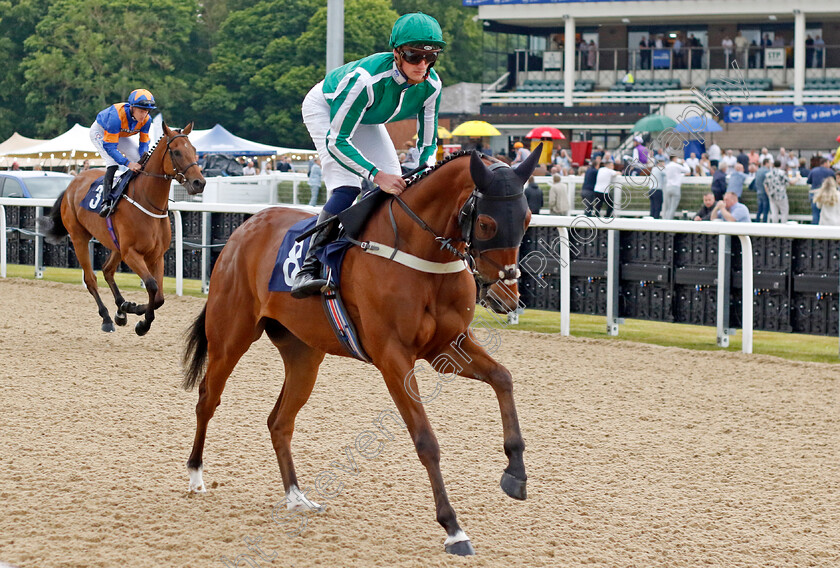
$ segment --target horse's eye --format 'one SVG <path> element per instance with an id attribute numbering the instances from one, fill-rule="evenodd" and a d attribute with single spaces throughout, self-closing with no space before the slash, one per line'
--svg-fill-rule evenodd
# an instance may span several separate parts
<path id="1" fill-rule="evenodd" d="M 178 150 L 174 150 L 173 152 L 176 157 L 180 157 L 181 156 L 181 152 Z"/>

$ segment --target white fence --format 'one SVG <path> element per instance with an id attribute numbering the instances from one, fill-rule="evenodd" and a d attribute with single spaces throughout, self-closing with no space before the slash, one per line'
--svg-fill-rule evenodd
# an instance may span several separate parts
<path id="1" fill-rule="evenodd" d="M 531 221 L 532 227 L 557 227 L 560 241 L 560 303 L 561 335 L 570 335 L 570 246 L 574 246 L 575 236 L 581 231 L 608 230 L 607 291 L 606 325 L 608 335 L 617 335 L 622 321 L 618 316 L 618 231 L 653 231 L 692 234 L 718 235 L 721 240 L 717 282 L 724 282 L 726 238 L 736 236 L 741 241 L 743 281 L 742 286 L 742 351 L 750 354 L 753 350 L 753 257 L 751 237 L 771 237 L 840 240 L 840 227 L 754 223 L 703 222 L 573 216 L 534 215 Z M 183 228 L 181 211 L 197 211 L 205 213 L 202 247 L 204 293 L 208 292 L 209 274 L 205 272 L 209 264 L 209 214 L 214 212 L 254 214 L 272 205 L 174 202 L 170 204 L 175 231 L 176 295 L 183 295 Z M 0 198 L 0 277 L 6 278 L 6 225 L 5 206 L 37 207 L 36 216 L 40 215 L 53 204 L 52 200 L 34 199 Z M 723 286 L 718 286 L 717 345 L 728 348 L 731 333 L 725 313 L 729 291 Z M 42 277 L 43 236 L 36 236 L 35 261 L 36 278 Z M 307 206 L 284 205 L 313 212 L 318 210 Z M 523 272 L 536 275 L 539 270 L 525 266 Z"/>

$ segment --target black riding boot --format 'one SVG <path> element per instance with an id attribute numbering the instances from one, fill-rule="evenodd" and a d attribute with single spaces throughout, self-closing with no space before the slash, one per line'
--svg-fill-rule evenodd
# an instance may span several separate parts
<path id="1" fill-rule="evenodd" d="M 317 251 L 334 239 L 334 230 L 337 220 L 326 225 L 312 235 L 309 248 L 304 261 L 296 276 L 290 293 L 293 298 L 299 299 L 320 293 L 322 288 L 329 283 L 320 276 L 321 265 L 316 256 Z M 332 214 L 322 210 L 317 220 L 316 225 L 332 217 Z"/>
<path id="2" fill-rule="evenodd" d="M 103 181 L 103 204 L 101 210 L 100 208 L 99 216 L 105 218 L 109 216 L 114 210 L 118 196 L 112 196 L 113 187 L 113 179 L 115 174 L 118 169 L 118 166 L 109 166 L 106 171 Z"/>

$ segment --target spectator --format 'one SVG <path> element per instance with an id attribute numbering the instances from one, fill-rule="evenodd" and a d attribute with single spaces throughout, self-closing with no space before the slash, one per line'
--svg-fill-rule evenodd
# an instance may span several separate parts
<path id="1" fill-rule="evenodd" d="M 773 223 L 786 223 L 788 218 L 789 206 L 787 192 L 787 188 L 790 183 L 789 179 L 785 172 L 781 169 L 781 161 L 777 159 L 774 164 L 775 168 L 769 170 L 766 174 L 763 180 L 763 188 L 765 192 L 770 212 L 769 221 Z M 757 221 L 761 221 L 760 212 L 757 216 Z M 767 220 L 767 215 L 765 214 L 763 219 Z M 759 208 L 761 208 L 761 202 L 759 199 Z M 771 162 L 767 161 L 768 167 Z"/>
<path id="2" fill-rule="evenodd" d="M 728 222 L 740 222 L 749 223 L 751 222 L 749 210 L 745 205 L 738 202 L 738 197 L 735 193 L 727 192 L 722 200 L 716 203 L 710 216 L 710 220 L 721 219 Z"/>
<path id="3" fill-rule="evenodd" d="M 750 164 L 755 164 L 760 166 L 762 162 L 761 162 L 759 153 L 754 149 L 751 149 L 748 155 Z"/>
<path id="4" fill-rule="evenodd" d="M 743 68 L 747 68 L 747 52 L 748 40 L 744 37 L 740 31 L 738 31 L 734 39 L 734 43 L 739 67 L 740 66 Z"/>
<path id="5" fill-rule="evenodd" d="M 529 209 L 532 214 L 539 214 L 544 202 L 544 197 L 541 189 L 535 180 L 535 176 L 531 175 L 529 181 L 529 182 L 525 188 L 525 194 Z"/>
<path id="6" fill-rule="evenodd" d="M 736 158 L 737 162 L 743 166 L 744 171 L 747 171 L 750 163 L 749 156 L 745 153 L 742 148 Z"/>
<path id="7" fill-rule="evenodd" d="M 703 206 L 699 209 L 694 218 L 694 221 L 709 221 L 711 213 L 715 206 L 716 201 L 713 193 L 707 193 L 703 195 Z"/>
<path id="8" fill-rule="evenodd" d="M 571 172 L 571 167 L 572 167 L 570 158 L 566 149 L 560 149 L 553 162 L 558 166 L 559 166 L 561 175 L 569 175 Z"/>
<path id="9" fill-rule="evenodd" d="M 733 151 L 729 148 L 721 159 L 721 163 L 725 163 L 730 171 L 734 171 L 733 169 L 735 165 L 738 161 L 736 156 L 734 156 Z"/>
<path id="10" fill-rule="evenodd" d="M 587 58 L 587 64 L 589 69 L 596 69 L 598 50 L 597 46 L 593 39 L 590 39 L 588 47 Z"/>
<path id="11" fill-rule="evenodd" d="M 690 172 L 689 168 L 680 160 L 675 156 L 671 156 L 671 161 L 664 167 L 665 183 L 663 198 L 663 209 L 662 218 L 666 220 L 673 219 L 681 198 L 681 186 L 683 176 Z"/>
<path id="12" fill-rule="evenodd" d="M 285 156 L 280 157 L 279 162 L 277 166 L 277 170 L 281 172 L 292 172 L 292 167 L 287 157 Z"/>
<path id="13" fill-rule="evenodd" d="M 759 162 L 757 163 L 763 164 L 766 160 L 770 159 L 771 165 L 774 161 L 774 156 L 770 153 L 766 147 L 763 147 L 759 156 Z M 780 149 L 783 150 L 785 149 Z"/>
<path id="14" fill-rule="evenodd" d="M 17 161 L 13 161 L 11 168 L 12 171 L 20 171 L 20 167 L 18 162 Z"/>
<path id="15" fill-rule="evenodd" d="M 266 159 L 261 163 L 261 167 L 260 174 L 263 175 L 270 175 L 270 174 L 272 170 L 272 165 L 270 160 Z"/>
<path id="16" fill-rule="evenodd" d="M 655 165 L 651 170 L 651 175 L 654 181 L 648 193 L 650 204 L 650 216 L 656 219 L 660 219 L 663 202 L 663 191 L 666 181 L 664 170 L 665 164 L 665 159 L 658 159 Z"/>
<path id="17" fill-rule="evenodd" d="M 515 157 L 511 165 L 514 167 L 524 161 L 530 154 L 530 150 L 526 149 L 522 142 L 517 141 L 514 145 L 515 153 Z"/>
<path id="18" fill-rule="evenodd" d="M 770 203 L 768 195 L 765 188 L 765 179 L 767 175 L 772 169 L 772 162 L 768 159 L 762 163 L 760 168 L 756 172 L 754 181 L 757 194 L 758 206 L 756 217 L 756 222 L 767 222 L 770 209 Z"/>
<path id="19" fill-rule="evenodd" d="M 742 194 L 744 185 L 748 178 L 748 176 L 744 171 L 744 166 L 740 163 L 735 163 L 735 171 L 730 173 L 727 185 L 727 192 L 732 192 L 740 198 Z"/>
<path id="20" fill-rule="evenodd" d="M 809 198 L 811 203 L 812 215 L 812 224 L 816 225 L 820 224 L 820 209 L 814 204 L 814 195 L 818 189 L 820 189 L 824 181 L 829 177 L 834 177 L 834 171 L 828 167 L 829 161 L 827 158 L 823 157 L 820 162 L 820 166 L 813 169 L 808 176 L 807 181 L 811 188 L 809 194 Z"/>
<path id="21" fill-rule="evenodd" d="M 631 172 L 632 175 L 636 175 L 643 174 L 644 170 L 648 169 L 652 163 L 649 150 L 644 145 L 644 139 L 639 134 L 634 137 L 633 161 L 633 168 Z"/>
<path id="22" fill-rule="evenodd" d="M 651 55 L 650 45 L 647 36 L 642 36 L 639 44 L 640 54 L 640 69 L 650 69 Z"/>
<path id="23" fill-rule="evenodd" d="M 732 60 L 732 56 L 734 44 L 733 40 L 727 35 L 725 35 L 721 42 L 721 45 L 724 51 L 725 63 L 727 69 L 730 65 L 730 61 Z"/>
<path id="24" fill-rule="evenodd" d="M 838 185 L 833 175 L 831 178 L 826 178 L 814 196 L 814 204 L 820 209 L 821 213 L 819 225 L 840 225 L 840 191 L 838 191 Z"/>
<path id="25" fill-rule="evenodd" d="M 406 155 L 405 159 L 402 163 L 402 170 L 404 174 L 408 173 L 418 168 L 420 164 L 420 153 L 412 140 L 410 140 L 405 142 L 405 146 L 406 150 L 405 155 Z"/>
<path id="26" fill-rule="evenodd" d="M 594 206 L 598 216 L 600 216 L 602 204 L 606 203 L 606 209 L 604 217 L 611 217 L 613 213 L 613 197 L 612 193 L 614 188 L 613 181 L 615 177 L 619 175 L 619 172 L 614 170 L 614 164 L 612 160 L 604 160 L 598 169 L 594 188 L 595 198 Z"/>
<path id="27" fill-rule="evenodd" d="M 82 167 L 80 171 L 86 171 L 91 169 L 90 163 L 91 162 L 87 159 L 83 161 L 83 163 Z"/>
<path id="28" fill-rule="evenodd" d="M 256 175 L 256 170 L 252 161 L 248 160 L 244 168 L 243 169 L 243 175 Z"/>
<path id="29" fill-rule="evenodd" d="M 718 168 L 721 160 L 722 154 L 721 148 L 718 144 L 714 143 L 708 148 L 708 155 L 711 166 Z"/>
<path id="30" fill-rule="evenodd" d="M 319 192 L 322 184 L 322 170 L 319 157 L 315 157 L 311 166 L 308 178 L 308 184 L 310 188 L 310 198 L 309 205 L 315 207 L 318 203 Z"/>
<path id="31" fill-rule="evenodd" d="M 727 166 L 725 163 L 721 163 L 719 168 L 713 175 L 713 179 L 711 185 L 711 189 L 714 195 L 716 201 L 722 200 L 727 188 L 727 182 L 726 178 Z"/>
<path id="32" fill-rule="evenodd" d="M 592 153 L 591 158 L 591 160 L 594 160 L 599 157 L 603 159 L 603 158 L 605 154 L 605 149 L 603 145 L 598 145 Z"/>
<path id="33" fill-rule="evenodd" d="M 599 156 L 590 160 L 590 165 L 585 173 L 581 188 L 581 196 L 584 206 L 586 216 L 593 216 L 593 207 L 595 203 L 596 197 L 594 190 L 601 159 Z"/>
<path id="34" fill-rule="evenodd" d="M 690 153 L 690 157 L 685 160 L 685 165 L 688 166 L 691 171 L 690 175 L 699 175 L 697 171 L 700 162 L 695 152 Z"/>
<path id="35" fill-rule="evenodd" d="M 799 174 L 802 179 L 807 179 L 810 173 L 810 169 L 807 167 L 805 158 L 800 158 L 799 163 Z"/>
<path id="36" fill-rule="evenodd" d="M 825 50 L 825 42 L 818 33 L 815 38 L 814 42 L 815 56 L 815 67 L 819 68 L 823 68 L 823 58 Z"/>
<path id="37" fill-rule="evenodd" d="M 712 167 L 707 153 L 703 153 L 699 161 L 698 168 L 698 175 L 705 176 L 712 175 Z"/>
<path id="38" fill-rule="evenodd" d="M 631 71 L 629 69 L 624 76 L 621 81 L 624 86 L 626 92 L 632 91 L 634 87 L 635 79 Z"/>
<path id="39" fill-rule="evenodd" d="M 558 172 L 552 175 L 552 183 L 549 189 L 549 209 L 551 214 L 556 215 L 568 215 L 571 207 L 570 205 L 568 192 L 566 184 L 561 182 L 561 176 Z"/>

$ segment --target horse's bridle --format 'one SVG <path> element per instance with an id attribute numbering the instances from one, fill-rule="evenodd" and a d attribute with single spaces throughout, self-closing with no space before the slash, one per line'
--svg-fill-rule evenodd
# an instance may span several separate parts
<path id="1" fill-rule="evenodd" d="M 179 133 L 171 137 L 167 136 L 166 149 L 169 155 L 170 161 L 174 170 L 172 174 L 165 173 L 163 174 L 155 174 L 147 172 L 143 169 L 140 173 L 148 176 L 161 178 L 169 180 L 175 180 L 182 184 L 186 182 L 185 174 L 191 167 L 199 165 L 197 161 L 192 162 L 183 169 L 179 170 L 174 157 L 172 150 L 170 146 L 173 141 L 181 137 L 188 138 L 186 134 Z M 142 165 L 145 167 L 146 162 Z"/>

